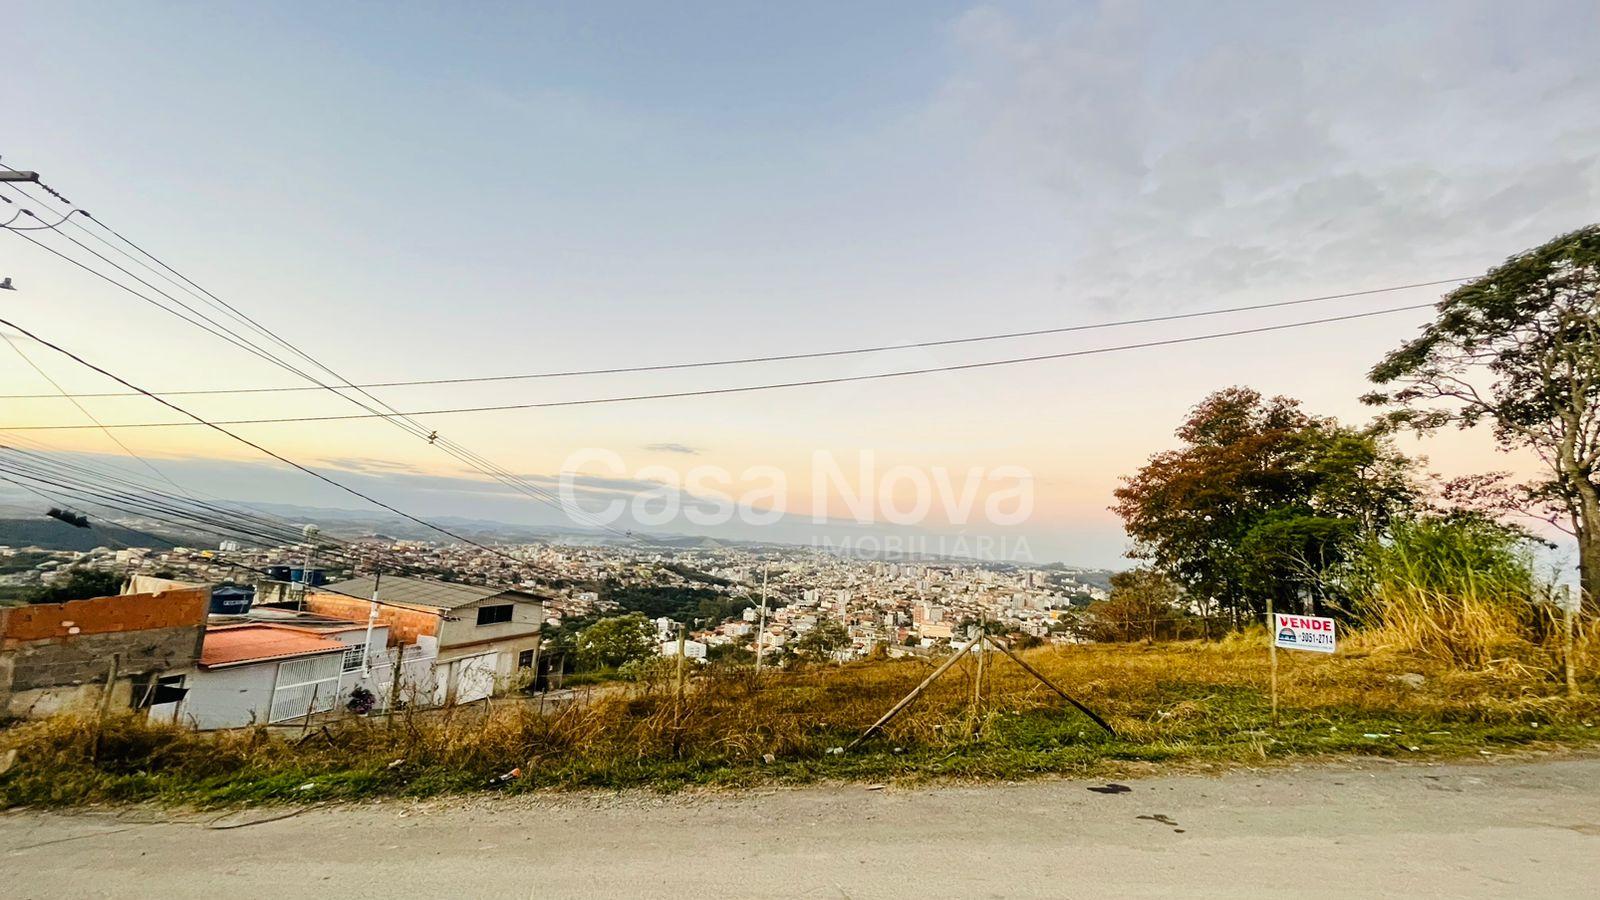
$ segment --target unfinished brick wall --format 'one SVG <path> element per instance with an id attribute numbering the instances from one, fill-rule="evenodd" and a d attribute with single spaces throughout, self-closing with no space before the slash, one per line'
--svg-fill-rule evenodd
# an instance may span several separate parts
<path id="1" fill-rule="evenodd" d="M 438 637 L 440 617 L 435 613 L 392 606 L 378 606 L 378 621 L 389 626 L 389 645 L 404 644 L 415 644 L 421 635 Z M 305 608 L 316 614 L 365 623 L 371 609 L 369 601 L 333 594 L 313 593 L 305 598 Z"/>
<path id="2" fill-rule="evenodd" d="M 29 641 L 68 638 L 81 635 L 130 632 L 144 630 L 203 626 L 206 620 L 210 588 L 199 587 L 14 607 L 0 609 L 0 652 Z"/>
<path id="3" fill-rule="evenodd" d="M 0 695 L 44 688 L 103 682 L 115 660 L 120 679 L 136 674 L 187 669 L 200 657 L 210 589 L 201 587 L 0 609 Z"/>

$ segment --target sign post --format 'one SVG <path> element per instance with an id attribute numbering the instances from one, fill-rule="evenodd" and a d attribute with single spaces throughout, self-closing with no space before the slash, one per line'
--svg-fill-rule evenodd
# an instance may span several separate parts
<path id="1" fill-rule="evenodd" d="M 1336 624 L 1332 618 L 1275 613 L 1270 596 L 1267 607 L 1270 630 L 1271 706 L 1272 725 L 1276 727 L 1278 723 L 1278 669 L 1276 652 L 1278 648 L 1326 653 L 1334 653 L 1336 649 Z"/>
<path id="2" fill-rule="evenodd" d="M 1278 682 L 1277 643 L 1275 635 L 1275 616 L 1272 598 L 1269 593 L 1267 601 L 1267 613 L 1269 628 L 1274 633 L 1269 636 L 1271 713 L 1270 722 L 1271 726 L 1275 728 L 1279 725 L 1278 706 Z"/>

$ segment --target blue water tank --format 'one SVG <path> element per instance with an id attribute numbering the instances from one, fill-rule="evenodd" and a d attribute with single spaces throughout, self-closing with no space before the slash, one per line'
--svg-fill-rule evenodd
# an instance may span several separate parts
<path id="1" fill-rule="evenodd" d="M 208 613 L 218 615 L 242 615 L 250 610 L 256 591 L 253 587 L 233 585 L 219 585 L 212 589 Z"/>
<path id="2" fill-rule="evenodd" d="M 306 570 L 302 568 L 291 568 L 289 576 L 290 581 L 298 584 L 303 583 L 313 587 L 326 584 L 326 579 L 323 570 L 317 569 Z"/>

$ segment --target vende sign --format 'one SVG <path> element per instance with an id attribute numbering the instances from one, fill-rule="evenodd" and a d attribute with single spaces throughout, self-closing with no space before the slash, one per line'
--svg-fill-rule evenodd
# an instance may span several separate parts
<path id="1" fill-rule="evenodd" d="M 1330 618 L 1274 613 L 1274 645 L 1279 648 L 1334 653 L 1336 648 L 1335 621 Z"/>

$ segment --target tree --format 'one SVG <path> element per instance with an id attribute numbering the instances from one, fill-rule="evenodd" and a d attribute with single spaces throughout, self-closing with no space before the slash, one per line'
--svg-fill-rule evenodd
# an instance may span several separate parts
<path id="1" fill-rule="evenodd" d="M 66 577 L 34 591 L 27 599 L 31 604 L 56 603 L 117 595 L 121 590 L 124 579 L 121 575 L 111 572 L 79 568 L 68 569 Z"/>
<path id="2" fill-rule="evenodd" d="M 655 629 L 652 623 L 639 613 L 601 619 L 578 634 L 576 645 L 578 659 L 588 668 L 616 668 L 630 661 L 649 657 L 658 653 Z"/>
<path id="3" fill-rule="evenodd" d="M 1147 567 L 1141 567 L 1111 576 L 1111 591 L 1109 599 L 1090 604 L 1078 624 L 1078 632 L 1086 639 L 1096 641 L 1125 642 L 1189 636 L 1189 617 L 1180 605 L 1181 591 L 1177 583 L 1162 573 Z"/>
<path id="4" fill-rule="evenodd" d="M 1600 225 L 1590 225 L 1521 254 L 1446 295 L 1437 306 L 1437 317 L 1420 335 L 1387 355 L 1370 373 L 1371 380 L 1390 389 L 1365 396 L 1366 402 L 1396 407 L 1390 421 L 1427 432 L 1452 425 L 1464 429 L 1488 422 L 1502 449 L 1531 449 L 1544 464 L 1542 476 L 1525 486 L 1525 494 L 1561 509 L 1578 548 L 1581 584 L 1590 604 L 1600 602 L 1600 488 L 1595 469 L 1600 460 Z"/>
<path id="5" fill-rule="evenodd" d="M 1235 619 L 1264 612 L 1266 597 L 1274 597 L 1285 609 L 1304 604 L 1318 611 L 1328 599 L 1322 574 L 1341 558 L 1342 549 L 1356 532 L 1379 529 L 1414 499 L 1413 464 L 1376 431 L 1347 428 L 1332 419 L 1308 415 L 1293 398 L 1266 398 L 1250 388 L 1232 387 L 1213 393 L 1196 406 L 1175 433 L 1184 446 L 1157 454 L 1115 492 L 1117 511 L 1134 543 L 1133 554 L 1174 579 L 1209 612 L 1218 608 L 1232 613 Z"/>
<path id="6" fill-rule="evenodd" d="M 851 641 L 847 628 L 839 621 L 829 618 L 823 618 L 812 628 L 796 639 L 792 648 L 795 652 L 809 659 L 818 659 L 831 658 L 834 654 L 850 645 Z"/>

